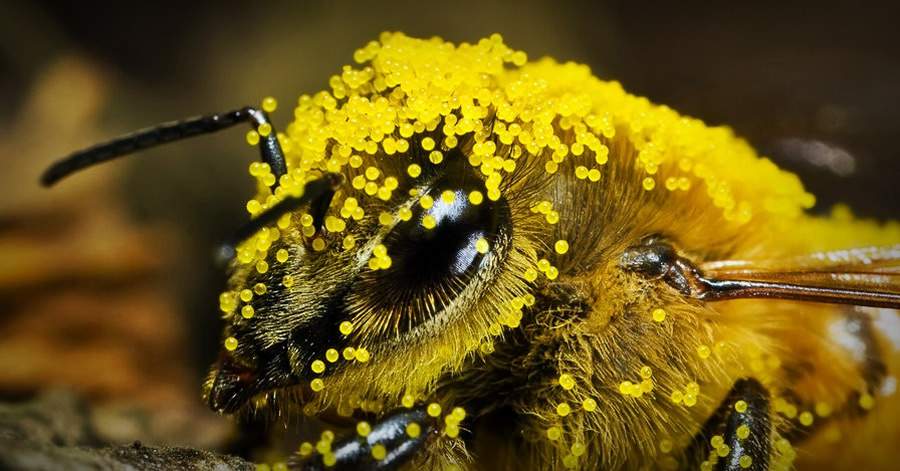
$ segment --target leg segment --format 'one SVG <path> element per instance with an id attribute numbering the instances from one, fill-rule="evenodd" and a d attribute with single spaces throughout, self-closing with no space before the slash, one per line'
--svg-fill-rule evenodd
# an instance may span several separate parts
<path id="1" fill-rule="evenodd" d="M 742 379 L 737 381 L 714 415 L 709 420 L 702 431 L 694 440 L 695 455 L 708 456 L 714 461 L 714 469 L 718 471 L 768 470 L 771 447 L 771 433 L 769 394 L 758 381 L 751 379 Z"/>
<path id="2" fill-rule="evenodd" d="M 332 444 L 330 453 L 323 454 L 317 453 L 299 461 L 291 463 L 291 470 L 316 471 L 329 469 L 338 470 L 365 470 L 384 471 L 396 469 L 407 463 L 435 437 L 437 432 L 437 423 L 427 415 L 423 407 L 415 409 L 404 410 L 389 415 L 372 427 L 371 431 L 366 437 L 356 436 L 345 438 Z M 409 428 L 413 424 L 419 427 L 417 431 L 410 432 Z"/>

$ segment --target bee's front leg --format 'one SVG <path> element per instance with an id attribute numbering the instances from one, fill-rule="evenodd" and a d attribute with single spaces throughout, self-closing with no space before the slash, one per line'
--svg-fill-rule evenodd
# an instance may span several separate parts
<path id="1" fill-rule="evenodd" d="M 703 431 L 694 438 L 694 448 L 699 456 L 707 456 L 715 462 L 714 469 L 720 471 L 767 470 L 770 458 L 772 429 L 770 419 L 769 393 L 756 379 L 742 379 L 737 381 L 716 412 L 705 425 Z"/>
<path id="2" fill-rule="evenodd" d="M 438 436 L 437 422 L 427 415 L 424 407 L 411 409 L 398 411 L 388 415 L 380 421 L 372 425 L 371 430 L 365 437 L 357 435 L 337 440 L 332 444 L 330 453 L 318 453 L 291 463 L 291 469 L 307 471 L 329 470 L 373 470 L 384 471 L 396 469 L 407 463 L 426 447 L 427 443 Z"/>

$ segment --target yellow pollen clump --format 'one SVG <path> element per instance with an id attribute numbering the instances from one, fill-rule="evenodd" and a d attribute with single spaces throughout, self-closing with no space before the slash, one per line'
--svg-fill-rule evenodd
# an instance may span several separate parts
<path id="1" fill-rule="evenodd" d="M 325 371 L 325 364 L 323 361 L 319 360 L 314 360 L 311 365 L 311 370 L 315 373 L 319 374 Z"/>
<path id="2" fill-rule="evenodd" d="M 568 390 L 572 390 L 575 385 L 575 381 L 573 377 L 569 374 L 563 373 L 558 377 L 558 383 L 563 389 Z"/>
<path id="3" fill-rule="evenodd" d="M 354 327 L 352 322 L 348 321 L 344 321 L 339 324 L 339 329 L 340 333 L 344 335 L 348 335 L 352 332 Z"/>
<path id="4" fill-rule="evenodd" d="M 418 438 L 421 434 L 421 426 L 415 422 L 410 422 L 406 427 L 406 433 L 409 437 L 414 438 Z"/>
<path id="5" fill-rule="evenodd" d="M 232 336 L 229 337 L 224 340 L 224 345 L 227 351 L 235 351 L 238 345 L 238 342 L 236 338 Z"/>
<path id="6" fill-rule="evenodd" d="M 569 245 L 567 241 L 565 240 L 559 240 L 554 244 L 554 248 L 557 254 L 565 254 L 569 249 Z"/>
<path id="7" fill-rule="evenodd" d="M 664 321 L 666 317 L 666 312 L 665 310 L 661 308 L 657 308 L 652 311 L 651 316 L 654 322 L 660 323 Z"/>
<path id="8" fill-rule="evenodd" d="M 427 406 L 426 410 L 427 414 L 432 417 L 436 417 L 440 416 L 441 412 L 441 407 L 439 404 L 435 403 L 431 403 Z"/>
<path id="9" fill-rule="evenodd" d="M 377 460 L 383 460 L 386 456 L 387 452 L 385 446 L 381 444 L 377 444 L 372 447 L 371 452 L 372 457 Z"/>

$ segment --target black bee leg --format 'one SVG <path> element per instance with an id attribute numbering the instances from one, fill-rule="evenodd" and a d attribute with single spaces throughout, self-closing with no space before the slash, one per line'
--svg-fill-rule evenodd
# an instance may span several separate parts
<path id="1" fill-rule="evenodd" d="M 409 462 L 437 433 L 437 422 L 427 415 L 424 408 L 404 410 L 389 415 L 379 422 L 373 425 L 367 436 L 363 437 L 357 435 L 334 442 L 327 453 L 314 452 L 311 456 L 290 462 L 291 470 L 316 471 L 329 469 L 336 470 L 369 470 L 382 471 L 393 470 Z"/>
<path id="2" fill-rule="evenodd" d="M 737 381 L 714 415 L 707 421 L 702 432 L 695 437 L 692 447 L 696 456 L 714 461 L 714 470 L 721 471 L 768 470 L 771 448 L 771 429 L 769 392 L 756 379 L 742 379 Z"/>
<path id="3" fill-rule="evenodd" d="M 275 130 L 272 126 L 266 113 L 259 109 L 247 106 L 236 110 L 165 123 L 138 131 L 74 153 L 55 163 L 45 171 L 41 178 L 42 185 L 48 186 L 81 169 L 145 149 L 203 134 L 211 133 L 228 128 L 240 123 L 250 124 L 255 130 L 267 127 L 268 131 L 265 136 L 260 136 L 259 145 L 262 160 L 270 166 L 272 174 L 277 178 L 272 189 L 278 185 L 278 178 L 287 172 L 284 155 L 279 143 Z"/>

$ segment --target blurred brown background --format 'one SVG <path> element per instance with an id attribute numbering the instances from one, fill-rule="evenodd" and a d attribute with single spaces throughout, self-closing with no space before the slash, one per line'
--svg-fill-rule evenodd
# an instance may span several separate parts
<path id="1" fill-rule="evenodd" d="M 897 219 L 900 207 L 895 186 L 900 170 L 900 60 L 898 10 L 816 2 L 788 7 L 779 2 L 648 5 L 631 2 L 456 1 L 430 4 L 418 1 L 372 2 L 329 1 L 232 3 L 155 1 L 139 4 L 1 0 L 0 13 L 0 178 L 5 190 L 0 209 L 0 398 L 19 399 L 53 384 L 73 385 L 98 404 L 164 406 L 174 415 L 148 436 L 201 447 L 223 441 L 222 433 L 171 435 L 190 416 L 220 429 L 199 403 L 199 384 L 220 340 L 216 298 L 225 278 L 211 265 L 211 249 L 247 217 L 242 207 L 252 189 L 245 168 L 256 154 L 243 143 L 244 128 L 157 149 L 68 179 L 50 192 L 37 187 L 38 174 L 54 158 L 91 143 L 162 121 L 255 103 L 268 94 L 280 100 L 275 123 L 288 123 L 297 96 L 326 88 L 328 77 L 350 61 L 353 50 L 387 29 L 418 36 L 438 35 L 454 41 L 474 41 L 495 32 L 533 58 L 546 55 L 588 63 L 600 77 L 619 80 L 627 89 L 714 124 L 729 124 L 777 162 L 800 173 L 819 200 L 818 211 L 844 200 L 865 216 Z M 113 430 L 113 438 L 131 436 Z"/>

